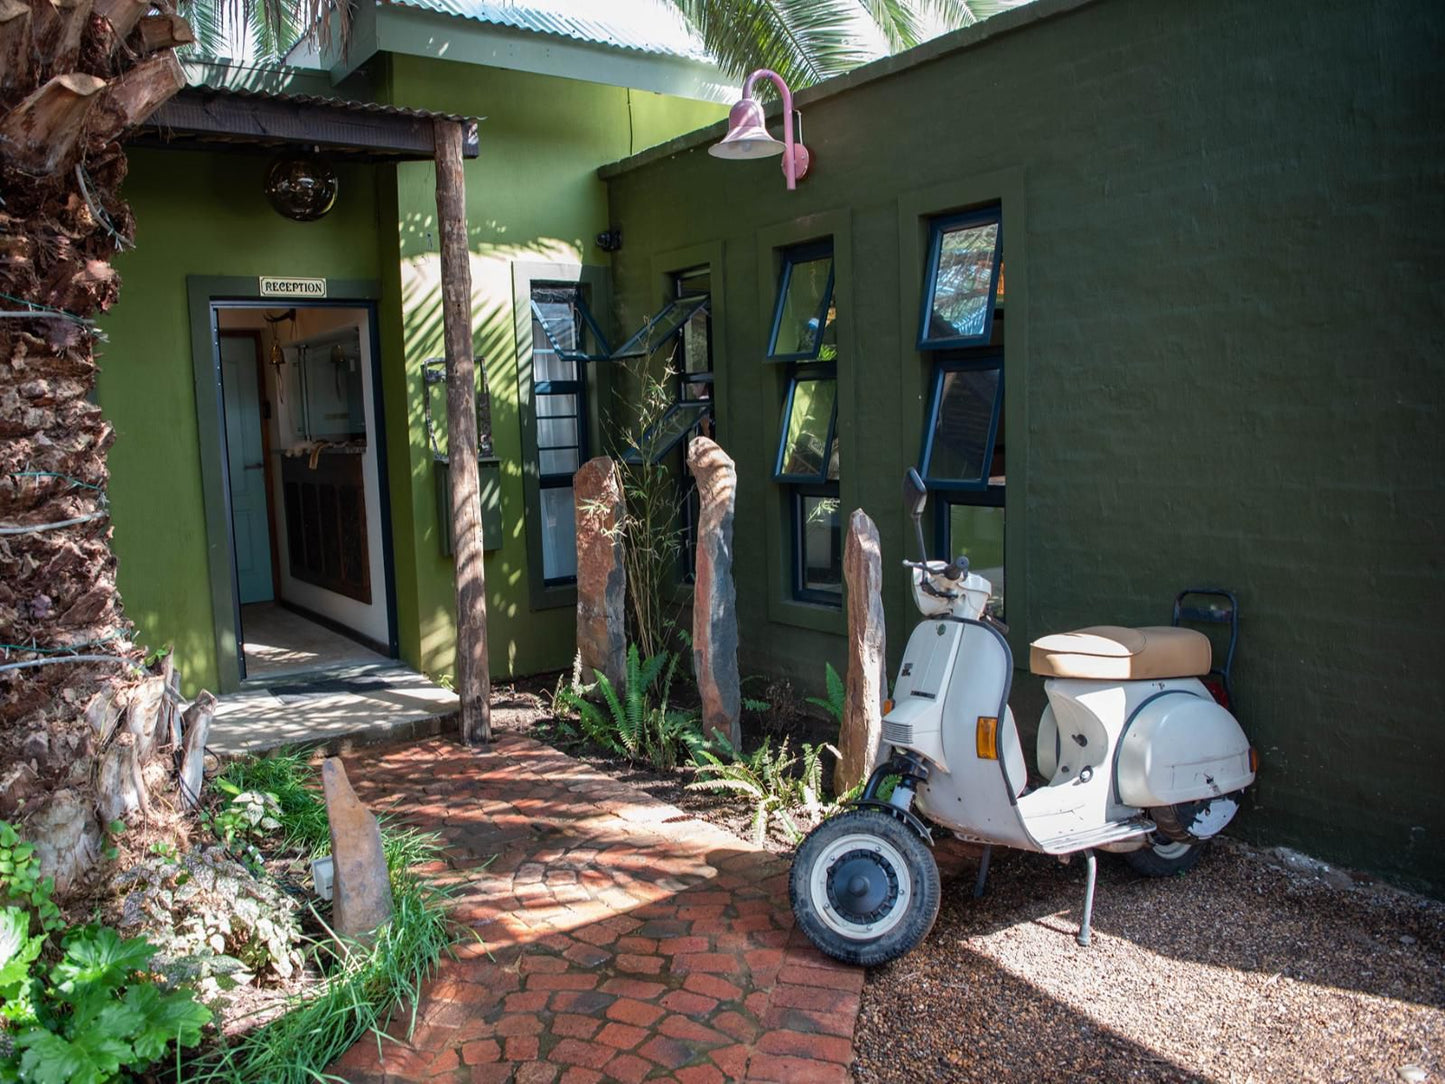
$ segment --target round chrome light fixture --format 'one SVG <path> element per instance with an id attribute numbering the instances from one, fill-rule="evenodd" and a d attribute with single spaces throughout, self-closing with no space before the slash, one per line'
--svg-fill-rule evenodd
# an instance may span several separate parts
<path id="1" fill-rule="evenodd" d="M 282 216 L 298 221 L 315 221 L 327 214 L 335 203 L 338 187 L 337 175 L 331 164 L 317 155 L 300 152 L 287 152 L 275 159 L 268 169 L 265 184 L 265 193 L 273 208 Z"/>

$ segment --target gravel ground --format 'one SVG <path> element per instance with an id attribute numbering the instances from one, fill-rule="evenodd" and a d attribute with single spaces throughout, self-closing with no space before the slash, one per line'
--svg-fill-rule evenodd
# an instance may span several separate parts
<path id="1" fill-rule="evenodd" d="M 955 850 L 938 922 L 925 942 L 909 956 L 870 973 L 857 1026 L 855 1076 L 860 1083 L 932 1081 L 1445 1081 L 1445 905 L 1363 881 L 1285 853 L 1257 849 L 1225 839 L 1218 841 L 1195 870 L 1180 878 L 1142 880 L 1110 856 L 1101 856 L 1092 947 L 1083 949 L 1074 942 L 1083 895 L 1083 865 L 1017 852 L 996 852 L 985 899 L 971 898 L 975 861 Z"/>

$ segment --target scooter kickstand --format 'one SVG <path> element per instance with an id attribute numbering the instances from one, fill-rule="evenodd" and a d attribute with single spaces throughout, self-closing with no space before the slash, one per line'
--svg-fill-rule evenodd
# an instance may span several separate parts
<path id="1" fill-rule="evenodd" d="M 1085 850 L 1084 854 L 1086 865 L 1086 876 L 1085 897 L 1081 924 L 1077 939 L 1079 945 L 1085 947 L 1090 946 L 1092 912 L 1094 899 L 1096 876 L 1096 858 L 1093 850 Z"/>
<path id="2" fill-rule="evenodd" d="M 992 851 L 992 845 L 985 845 L 981 858 L 973 894 L 974 899 L 978 899 L 983 896 L 988 875 Z"/>

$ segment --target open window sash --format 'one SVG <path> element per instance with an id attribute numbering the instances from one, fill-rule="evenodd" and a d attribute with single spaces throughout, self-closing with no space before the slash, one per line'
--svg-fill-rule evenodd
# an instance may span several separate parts
<path id="1" fill-rule="evenodd" d="M 655 464 L 669 454 L 707 418 L 712 416 L 712 401 L 707 399 L 677 401 L 664 414 L 644 431 L 640 444 L 629 447 L 622 455 L 623 462 L 630 465 Z"/>
<path id="2" fill-rule="evenodd" d="M 831 242 L 797 246 L 784 252 L 767 354 L 770 362 L 793 362 L 834 359 L 825 356 L 825 343 L 831 322 L 835 281 L 834 262 Z"/>
<path id="3" fill-rule="evenodd" d="M 705 295 L 695 295 L 672 300 L 657 314 L 647 319 L 641 328 L 637 331 L 620 347 L 608 355 L 605 360 L 615 361 L 648 356 L 674 336 L 679 334 L 688 321 L 709 305 L 709 297 Z"/>
<path id="4" fill-rule="evenodd" d="M 532 316 L 543 331 L 549 345 L 559 358 L 568 362 L 580 362 L 606 360 L 610 354 L 610 347 L 579 291 L 558 289 L 555 296 L 542 298 L 542 304 L 536 295 L 531 300 Z M 546 311 L 560 305 L 569 306 L 565 323 L 556 311 Z M 591 351 L 586 348 L 589 337 L 592 345 Z"/>
<path id="5" fill-rule="evenodd" d="M 936 364 L 921 459 L 924 482 L 931 488 L 961 491 L 982 491 L 988 489 L 997 440 L 1004 385 L 1003 356 L 994 353 L 974 361 L 950 360 Z"/>
<path id="6" fill-rule="evenodd" d="M 917 349 L 926 350 L 986 345 L 991 341 L 994 312 L 997 304 L 1002 245 L 1001 208 L 993 208 L 935 219 L 931 226 Z"/>
<path id="7" fill-rule="evenodd" d="M 785 404 L 773 479 L 780 482 L 821 484 L 837 478 L 836 453 L 837 382 L 832 374 L 815 372 L 795 375 L 791 378 Z"/>

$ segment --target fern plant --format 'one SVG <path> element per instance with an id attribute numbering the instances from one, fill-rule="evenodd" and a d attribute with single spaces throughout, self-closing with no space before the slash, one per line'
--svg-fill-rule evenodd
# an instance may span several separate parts
<path id="1" fill-rule="evenodd" d="M 807 697 L 807 702 L 822 708 L 841 726 L 844 718 L 846 691 L 844 681 L 830 663 L 826 663 L 825 677 L 827 694 L 826 699 L 817 697 Z"/>
<path id="2" fill-rule="evenodd" d="M 799 842 L 807 830 L 818 823 L 832 808 L 822 800 L 822 755 L 825 750 L 837 758 L 838 750 L 826 742 L 818 745 L 802 744 L 798 754 L 790 755 L 788 739 L 774 752 L 768 739 L 752 755 L 744 755 L 720 735 L 715 742 L 717 750 L 705 747 L 699 751 L 698 779 L 688 785 L 688 789 L 732 793 L 744 796 L 753 806 L 751 833 L 755 845 L 762 845 L 771 824 L 776 824 L 790 844 Z"/>
<path id="3" fill-rule="evenodd" d="M 644 661 L 636 643 L 629 645 L 623 686 L 620 691 L 606 675 L 598 672 L 594 688 L 601 698 L 601 704 L 588 699 L 576 685 L 558 689 L 553 702 L 575 712 L 582 733 L 602 748 L 629 759 L 645 761 L 659 771 L 671 771 L 685 754 L 695 755 L 703 743 L 696 713 L 671 707 L 668 700 L 680 656 L 664 651 Z"/>

